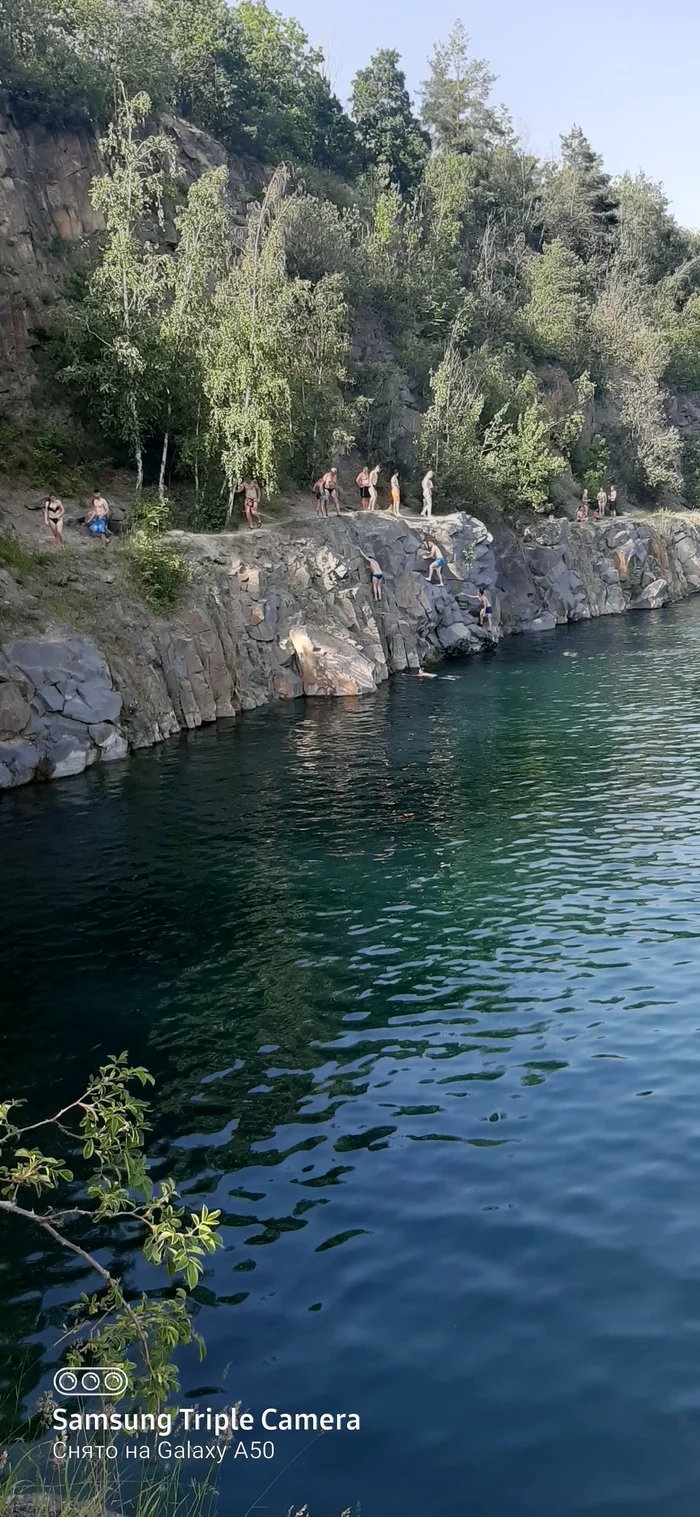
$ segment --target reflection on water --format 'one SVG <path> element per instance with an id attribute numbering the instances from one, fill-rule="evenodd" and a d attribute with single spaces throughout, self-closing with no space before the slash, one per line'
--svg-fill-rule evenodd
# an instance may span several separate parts
<path id="1" fill-rule="evenodd" d="M 317 1517 L 360 1499 L 366 1514 L 451 1517 L 688 1516 L 700 1499 L 700 1209 L 697 1204 L 700 840 L 700 604 L 512 643 L 488 660 L 451 666 L 455 681 L 396 680 L 369 701 L 300 704 L 258 713 L 66 784 L 12 794 L 0 809 L 4 922 L 0 967 L 11 1010 L 0 1033 L 2 1091 L 28 1093 L 33 1111 L 72 1095 L 102 1053 L 126 1047 L 157 1074 L 157 1153 L 187 1193 L 223 1208 L 225 1249 L 213 1259 L 198 1294 L 198 1321 L 210 1347 L 203 1369 L 184 1363 L 185 1390 L 256 1407 L 359 1411 L 362 1435 L 322 1438 L 281 1479 L 262 1507 L 276 1514 L 307 1499 Z M 81 1281 L 75 1266 L 5 1232 L 0 1297 L 3 1384 L 40 1385 L 63 1309 Z M 265 1482 L 229 1472 L 226 1512 L 241 1517 Z"/>

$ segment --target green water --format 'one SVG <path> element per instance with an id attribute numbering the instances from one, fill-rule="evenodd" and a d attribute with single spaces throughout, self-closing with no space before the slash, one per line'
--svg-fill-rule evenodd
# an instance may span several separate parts
<path id="1" fill-rule="evenodd" d="M 365 1517 L 637 1517 L 691 1517 L 700 1500 L 700 1012 L 697 993 L 700 896 L 700 601 L 667 612 L 608 620 L 539 639 L 513 640 L 492 657 L 450 666 L 451 681 L 399 677 L 370 700 L 283 704 L 64 783 L 12 793 L 0 805 L 2 887 L 0 1089 L 28 1095 L 33 1113 L 71 1097 L 104 1052 L 126 1048 L 157 1075 L 155 1152 L 191 1197 L 224 1210 L 224 1242 L 197 1293 L 197 1322 L 209 1345 L 204 1366 L 183 1358 L 183 1393 L 217 1404 L 360 1412 L 359 1435 L 282 1435 L 273 1471 L 224 1466 L 226 1517 L 241 1517 L 275 1474 L 280 1478 L 256 1510 L 282 1515 L 294 1501 L 326 1517 L 359 1500 Z M 0 1236 L 0 1378 L 7 1398 L 21 1377 L 28 1404 L 49 1381 L 58 1326 L 82 1282 L 79 1267 L 5 1227 Z M 142 1281 L 126 1242 L 118 1261 Z"/>

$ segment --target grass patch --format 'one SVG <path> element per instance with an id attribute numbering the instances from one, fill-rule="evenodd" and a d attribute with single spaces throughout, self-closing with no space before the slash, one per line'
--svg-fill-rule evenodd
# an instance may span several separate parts
<path id="1" fill-rule="evenodd" d="M 0 565 L 10 568 L 18 579 L 22 582 L 36 569 L 47 562 L 47 555 L 25 547 L 20 539 L 13 534 L 0 534 Z"/>

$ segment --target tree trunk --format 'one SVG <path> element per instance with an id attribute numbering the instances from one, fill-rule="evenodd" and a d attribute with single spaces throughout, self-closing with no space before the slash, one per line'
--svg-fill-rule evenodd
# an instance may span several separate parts
<path id="1" fill-rule="evenodd" d="M 158 489 L 159 499 L 163 502 L 165 498 L 165 476 L 168 451 L 169 437 L 169 433 L 167 429 L 164 435 L 159 476 Z"/>
<path id="2" fill-rule="evenodd" d="M 233 481 L 229 481 L 228 488 L 228 501 L 226 517 L 226 528 L 230 527 L 232 521 L 235 496 L 235 489 Z"/>

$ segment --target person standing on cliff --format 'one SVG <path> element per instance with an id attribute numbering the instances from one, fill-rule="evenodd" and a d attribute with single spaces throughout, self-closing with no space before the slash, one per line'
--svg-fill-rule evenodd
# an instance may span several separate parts
<path id="1" fill-rule="evenodd" d="M 110 508 L 108 502 L 97 489 L 94 489 L 92 499 L 91 508 L 85 520 L 91 534 L 99 539 L 105 546 L 108 533 L 108 522 L 110 514 Z"/>
<path id="2" fill-rule="evenodd" d="M 609 513 L 611 517 L 617 517 L 617 492 L 615 484 L 611 483 L 608 495 L 608 499 Z"/>
<path id="3" fill-rule="evenodd" d="M 391 513 L 398 517 L 400 514 L 400 507 L 401 501 L 399 476 L 397 470 L 392 474 L 390 483 L 391 493 Z"/>
<path id="4" fill-rule="evenodd" d="M 370 570 L 372 590 L 374 601 L 381 602 L 382 598 L 382 590 L 383 572 L 379 563 L 376 558 L 360 550 L 362 556 L 368 564 Z"/>
<path id="5" fill-rule="evenodd" d="M 258 513 L 258 507 L 261 496 L 259 488 L 255 482 L 248 480 L 244 480 L 241 487 L 244 493 L 244 511 L 248 527 L 252 530 L 254 526 L 260 527 L 261 525 Z"/>
<path id="6" fill-rule="evenodd" d="M 421 484 L 423 505 L 422 504 L 421 516 L 427 518 L 432 517 L 432 505 L 434 485 L 434 472 L 431 468 L 424 476 Z"/>
<path id="7" fill-rule="evenodd" d="M 49 493 L 44 505 L 44 520 L 52 535 L 56 548 L 61 550 L 64 546 L 63 533 L 65 510 L 62 502 L 53 493 Z"/>
<path id="8" fill-rule="evenodd" d="M 605 518 L 608 499 L 605 489 L 602 486 L 597 495 L 597 508 L 595 516 L 598 520 Z"/>
<path id="9" fill-rule="evenodd" d="M 368 468 L 364 465 L 356 479 L 356 483 L 359 490 L 360 498 L 360 510 L 367 510 L 369 505 L 370 497 L 370 477 Z"/>
<path id="10" fill-rule="evenodd" d="M 314 496 L 315 494 L 316 516 L 328 516 L 328 493 L 324 481 L 326 476 L 322 476 L 313 486 Z"/>
<path id="11" fill-rule="evenodd" d="M 376 510 L 378 494 L 377 489 L 377 485 L 380 472 L 380 467 L 378 464 L 373 467 L 369 473 L 369 508 L 372 512 Z"/>
<path id="12" fill-rule="evenodd" d="M 584 521 L 588 519 L 589 511 L 589 497 L 588 490 L 584 488 L 581 500 L 580 515 L 579 519 Z"/>
<path id="13" fill-rule="evenodd" d="M 322 485 L 324 489 L 326 497 L 326 515 L 328 514 L 327 507 L 329 501 L 333 503 L 336 515 L 341 515 L 339 503 L 337 477 L 337 470 L 334 466 L 324 474 L 322 478 Z"/>

